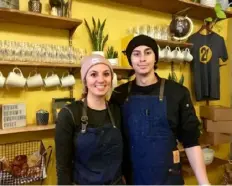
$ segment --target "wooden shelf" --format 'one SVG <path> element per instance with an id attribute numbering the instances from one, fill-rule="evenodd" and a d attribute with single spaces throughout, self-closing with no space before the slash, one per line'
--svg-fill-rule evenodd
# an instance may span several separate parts
<path id="1" fill-rule="evenodd" d="M 207 172 L 212 171 L 210 170 L 214 170 L 223 165 L 228 164 L 228 161 L 226 160 L 221 159 L 214 157 L 214 159 L 212 163 L 208 165 L 206 165 L 206 168 Z M 194 173 L 189 163 L 183 163 L 182 168 L 183 173 L 184 177 L 191 176 L 195 175 L 194 174 Z"/>
<path id="2" fill-rule="evenodd" d="M 42 126 L 33 125 L 29 125 L 25 127 L 14 128 L 10 129 L 0 129 L 0 135 L 12 134 L 16 133 L 31 132 L 41 131 L 54 130 L 55 128 L 55 124 L 50 124 Z"/>
<path id="3" fill-rule="evenodd" d="M 175 41 L 167 40 L 161 40 L 155 39 L 157 43 L 161 48 L 164 47 L 169 46 L 171 48 L 179 47 L 182 48 L 190 48 L 194 45 L 192 43 L 188 43 Z"/>
<path id="4" fill-rule="evenodd" d="M 128 79 L 132 74 L 132 73 L 134 70 L 130 67 L 115 67 L 117 66 L 113 67 L 114 71 L 117 75 L 118 80 L 124 79 Z"/>
<path id="5" fill-rule="evenodd" d="M 49 63 L 33 62 L 28 62 L 12 61 L 0 61 L 0 65 L 3 66 L 19 66 L 32 67 L 36 66 L 34 67 L 49 67 L 66 68 L 80 68 L 82 67 L 78 64 L 58 63 Z M 124 70 L 129 71 L 133 69 L 130 67 L 114 66 L 113 65 L 113 69 L 116 70 Z"/>
<path id="6" fill-rule="evenodd" d="M 205 6 L 198 3 L 191 2 L 190 0 L 141 0 L 111 0 L 111 1 L 129 5 L 143 8 L 152 10 L 166 13 L 171 14 L 175 14 L 180 11 L 184 10 L 189 9 L 186 14 L 191 18 L 201 20 L 203 20 L 208 17 L 215 17 L 215 12 L 213 8 L 211 7 Z M 227 18 L 228 18 L 232 17 L 232 12 L 228 11 L 225 11 Z"/>
<path id="7" fill-rule="evenodd" d="M 29 62 L 11 61 L 0 61 L 0 66 L 14 66 L 31 67 L 49 68 L 65 68 L 74 69 L 74 72 L 79 72 L 81 67 L 79 64 L 70 64 L 52 63 L 45 63 L 33 62 Z M 125 79 L 129 77 L 132 71 L 133 71 L 131 67 L 125 67 L 117 66 L 113 66 L 113 68 L 115 72 L 118 76 L 119 79 Z"/>
<path id="8" fill-rule="evenodd" d="M 82 23 L 82 20 L 77 19 L 55 16 L 48 15 L 37 13 L 22 11 L 17 10 L 13 9 L 0 8 L 0 22 L 12 23 L 26 25 L 30 25 L 48 28 L 60 29 L 67 30 L 71 31 L 73 33 L 78 26 Z"/>
<path id="9" fill-rule="evenodd" d="M 55 63 L 49 63 L 33 62 L 29 62 L 13 61 L 0 61 L 0 65 L 7 66 L 17 66 L 34 67 L 46 67 L 44 68 L 48 67 L 61 68 L 80 68 L 80 65 L 75 64 Z"/>

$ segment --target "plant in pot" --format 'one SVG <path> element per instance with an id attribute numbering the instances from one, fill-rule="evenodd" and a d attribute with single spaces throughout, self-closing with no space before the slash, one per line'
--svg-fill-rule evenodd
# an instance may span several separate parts
<path id="1" fill-rule="evenodd" d="M 108 40 L 108 34 L 106 35 L 104 35 L 103 31 L 104 31 L 106 19 L 102 22 L 98 19 L 97 23 L 93 17 L 92 18 L 93 27 L 91 29 L 86 19 L 84 19 L 87 30 L 91 41 L 92 47 L 92 53 L 95 54 L 99 54 L 103 56 L 104 56 L 104 50 L 103 52 L 106 43 Z"/>
<path id="2" fill-rule="evenodd" d="M 107 52 L 107 56 L 106 56 L 109 61 L 113 66 L 118 65 L 118 52 L 114 50 L 113 46 L 109 46 L 111 47 L 108 47 Z"/>
<path id="3" fill-rule="evenodd" d="M 169 72 L 168 79 L 176 82 L 182 85 L 184 84 L 184 77 L 183 73 L 178 81 L 178 79 L 175 72 L 171 72 L 170 74 Z"/>
<path id="4" fill-rule="evenodd" d="M 182 72 L 182 74 L 179 80 L 178 80 L 177 76 L 175 72 L 174 65 L 173 61 L 171 65 L 171 71 L 168 76 L 168 79 L 176 82 L 182 85 L 184 84 L 184 75 Z M 181 65 L 180 67 L 180 72 L 181 70 Z"/>
<path id="5" fill-rule="evenodd" d="M 209 17 L 204 20 L 204 23 L 205 21 L 207 27 L 210 29 L 212 29 L 215 25 L 219 33 L 221 31 L 222 27 L 218 25 L 215 24 L 221 20 L 226 19 L 227 17 L 223 9 L 221 4 L 217 2 L 214 8 L 214 9 L 216 16 L 215 18 Z"/>

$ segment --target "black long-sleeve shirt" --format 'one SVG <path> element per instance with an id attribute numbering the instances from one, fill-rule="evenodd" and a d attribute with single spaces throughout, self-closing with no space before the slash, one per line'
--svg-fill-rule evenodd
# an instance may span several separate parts
<path id="1" fill-rule="evenodd" d="M 175 82 L 170 80 L 165 80 L 164 95 L 166 97 L 167 107 L 167 118 L 171 129 L 178 140 L 183 144 L 184 148 L 192 147 L 199 145 L 198 140 L 200 135 L 199 126 L 199 121 L 196 115 L 195 110 L 192 103 L 189 92 L 187 88 Z M 122 169 L 123 174 L 126 178 L 127 184 L 133 184 L 132 179 L 132 168 L 130 159 L 128 137 L 126 131 L 124 131 L 122 126 L 122 133 L 124 141 L 124 156 L 123 160 Z M 161 82 L 161 78 L 156 74 L 158 81 L 157 83 L 148 86 L 144 86 L 144 87 L 136 85 L 135 79 L 132 83 L 130 95 L 154 95 L 159 96 Z M 125 100 L 128 96 L 128 88 L 129 82 L 116 88 L 113 93 L 111 97 L 110 102 L 115 103 L 121 105 L 125 102 Z"/>
<path id="2" fill-rule="evenodd" d="M 189 92 L 187 88 L 175 82 L 170 80 L 165 80 L 164 95 L 166 97 L 167 107 L 167 118 L 171 129 L 178 140 L 183 144 L 184 148 L 192 147 L 199 145 L 198 140 L 200 134 L 199 127 L 199 121 L 196 115 L 195 110 L 192 103 Z M 132 179 L 132 167 L 130 157 L 130 152 L 129 148 L 128 137 L 126 131 L 122 130 L 123 137 L 124 141 L 124 156 L 123 160 L 122 169 L 123 174 L 126 178 L 127 184 L 133 184 Z M 156 74 L 158 81 L 157 83 L 148 86 L 144 86 L 144 87 L 136 85 L 135 79 L 132 84 L 130 95 L 154 95 L 159 96 L 161 81 L 160 77 Z M 128 88 L 129 82 L 116 88 L 112 94 L 110 102 L 115 103 L 121 105 L 125 102 L 125 100 L 128 96 Z"/>
<path id="3" fill-rule="evenodd" d="M 187 88 L 175 82 L 170 80 L 166 80 L 165 82 L 164 95 L 167 101 L 167 118 L 171 129 L 178 140 L 183 144 L 184 148 L 187 148 L 199 145 L 198 139 L 200 135 L 199 124 L 200 124 L 195 112 L 190 96 L 190 94 Z M 160 86 L 161 82 L 161 78 L 156 74 L 158 81 L 157 83 L 147 86 L 140 86 L 136 85 L 135 79 L 132 83 L 131 91 L 131 95 L 155 95 L 159 96 Z M 125 83 L 116 88 L 112 94 L 110 102 L 115 103 L 121 105 L 123 104 L 128 95 L 128 87 L 129 83 Z"/>
<path id="4" fill-rule="evenodd" d="M 55 136 L 56 158 L 56 165 L 58 181 L 57 185 L 71 185 L 73 181 L 72 175 L 73 173 L 73 164 L 75 145 L 74 147 L 75 133 L 80 132 L 83 101 L 77 101 L 67 106 L 73 113 L 74 117 L 70 114 L 69 110 L 64 108 L 59 112 L 56 124 Z M 88 107 L 87 109 L 88 121 L 89 122 L 88 127 L 92 127 L 95 128 L 103 126 L 105 124 L 111 122 L 107 110 L 94 110 Z M 120 128 L 121 124 L 121 119 L 120 110 L 118 106 L 114 104 L 109 104 L 109 107 L 112 113 L 117 128 Z M 74 122 L 75 119 L 75 124 Z"/>

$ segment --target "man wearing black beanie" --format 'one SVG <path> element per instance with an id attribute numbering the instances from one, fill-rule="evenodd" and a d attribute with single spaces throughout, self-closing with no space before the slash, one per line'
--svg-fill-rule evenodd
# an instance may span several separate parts
<path id="1" fill-rule="evenodd" d="M 177 141 L 182 143 L 193 170 L 200 185 L 209 184 L 207 176 L 201 148 L 198 141 L 200 133 L 199 128 L 199 121 L 197 117 L 187 88 L 173 81 L 159 77 L 154 71 L 157 67 L 159 54 L 157 44 L 155 40 L 145 35 L 139 35 L 132 39 L 124 52 L 135 72 L 135 80 L 129 82 L 119 86 L 114 91 L 111 97 L 110 101 L 118 104 L 122 107 L 123 121 L 122 131 L 124 138 L 124 152 L 123 173 L 126 179 L 126 184 L 143 185 L 183 185 L 184 181 L 181 172 L 180 156 L 177 147 Z"/>

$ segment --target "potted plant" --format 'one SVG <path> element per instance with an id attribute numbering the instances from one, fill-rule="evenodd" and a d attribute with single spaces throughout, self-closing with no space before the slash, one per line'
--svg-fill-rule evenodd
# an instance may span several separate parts
<path id="1" fill-rule="evenodd" d="M 95 54 L 99 54 L 103 56 L 104 56 L 104 52 L 103 51 L 106 43 L 108 39 L 108 33 L 105 37 L 103 33 L 103 31 L 105 26 L 106 18 L 101 24 L 101 22 L 98 18 L 98 22 L 96 23 L 95 19 L 92 17 L 93 28 L 91 29 L 87 21 L 84 19 L 87 30 L 91 41 L 92 47 L 92 53 Z"/>
<path id="2" fill-rule="evenodd" d="M 111 47 L 108 47 L 107 52 L 107 58 L 111 64 L 111 65 L 116 66 L 114 65 L 118 65 L 118 52 L 114 50 L 113 46 L 109 46 Z"/>
<path id="3" fill-rule="evenodd" d="M 215 15 L 216 13 L 216 18 L 213 19 L 212 17 L 209 17 L 204 20 L 204 22 L 206 22 L 211 30 L 214 26 L 216 26 L 216 23 L 221 20 L 226 19 L 227 17 L 220 3 L 216 3 L 215 8 L 214 6 Z M 218 28 L 219 33 L 221 29 L 220 26 L 217 26 Z"/>

